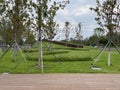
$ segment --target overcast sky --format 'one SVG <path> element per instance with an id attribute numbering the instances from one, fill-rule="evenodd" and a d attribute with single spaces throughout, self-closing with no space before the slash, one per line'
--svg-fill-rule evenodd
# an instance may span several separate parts
<path id="1" fill-rule="evenodd" d="M 93 7 L 97 6 L 96 5 L 96 0 L 70 0 L 70 4 L 68 4 L 64 10 L 59 10 L 57 13 L 57 15 L 55 19 L 58 23 L 60 23 L 61 26 L 63 26 L 65 21 L 67 21 L 71 22 L 71 23 L 73 26 L 79 24 L 77 23 L 82 22 L 82 32 L 83 38 L 85 38 L 91 36 L 93 33 L 93 29 L 97 27 L 96 21 L 94 20 L 95 16 L 95 13 L 88 8 Z"/>

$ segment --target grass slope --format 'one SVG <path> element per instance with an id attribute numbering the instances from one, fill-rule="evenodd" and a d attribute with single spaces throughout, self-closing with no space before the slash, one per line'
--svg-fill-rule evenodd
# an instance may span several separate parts
<path id="1" fill-rule="evenodd" d="M 66 47 L 54 44 L 52 45 L 53 47 L 49 51 L 47 47 L 48 43 L 43 43 L 43 51 L 44 69 L 44 73 L 120 73 L 120 56 L 116 51 L 112 51 L 111 54 L 111 66 L 107 66 L 107 57 L 108 53 L 107 51 L 103 52 L 102 57 L 101 55 L 100 59 L 95 65 L 103 69 L 99 71 L 95 70 L 92 70 L 91 68 L 92 58 L 97 55 L 100 50 L 98 49 L 87 47 L 81 48 L 83 49 L 70 48 L 66 48 Z M 38 46 L 36 43 L 31 50 L 30 49 L 29 53 L 25 54 L 27 61 L 24 61 L 24 60 L 18 51 L 17 61 L 15 63 L 13 60 L 13 53 L 11 50 L 5 54 L 5 56 L 1 59 L 0 60 L 0 73 L 2 73 L 6 72 L 15 74 L 16 73 L 24 74 L 33 73 L 41 73 L 41 69 L 38 67 L 34 67 L 37 65 L 38 61 Z"/>

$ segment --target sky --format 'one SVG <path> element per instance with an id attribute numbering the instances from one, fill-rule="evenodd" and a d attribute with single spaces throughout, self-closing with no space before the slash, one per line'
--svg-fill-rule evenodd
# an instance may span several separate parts
<path id="1" fill-rule="evenodd" d="M 70 0 L 70 4 L 67 5 L 64 10 L 61 10 L 57 11 L 57 16 L 56 14 L 55 20 L 60 26 L 61 31 L 64 27 L 65 22 L 67 21 L 71 23 L 74 29 L 74 26 L 75 28 L 80 21 L 82 24 L 81 28 L 82 32 L 83 39 L 90 37 L 92 34 L 93 36 L 93 30 L 99 26 L 96 23 L 95 19 L 94 19 L 96 15 L 95 16 L 95 12 L 90 10 L 90 7 L 95 7 L 96 5 L 96 0 Z M 65 39 L 65 37 L 64 33 L 58 33 L 56 37 L 55 36 L 55 40 L 58 40 Z M 76 34 L 71 33 L 70 37 L 73 37 L 74 39 L 75 35 Z M 57 2 L 62 1 L 60 0 L 56 0 L 54 1 L 59 1 Z M 105 0 L 98 0 L 102 2 L 103 1 Z M 35 1 L 37 0 L 33 0 Z M 65 0 L 62 0 L 63 1 Z"/>
<path id="2" fill-rule="evenodd" d="M 96 0 L 70 0 L 70 4 L 67 5 L 64 10 L 60 10 L 58 11 L 56 16 L 55 19 L 60 25 L 62 29 L 62 26 L 63 28 L 65 22 L 67 21 L 71 22 L 71 23 L 74 28 L 75 25 L 76 27 L 78 23 L 81 22 L 82 24 L 81 28 L 82 32 L 82 35 L 84 39 L 92 35 L 93 33 L 94 28 L 98 27 L 97 26 L 95 19 L 94 21 L 95 16 L 95 12 L 90 10 L 89 8 L 91 7 L 95 7 L 96 5 Z M 64 34 L 59 34 L 59 37 L 63 37 L 62 35 Z M 100 0 L 102 1 L 104 0 Z"/>

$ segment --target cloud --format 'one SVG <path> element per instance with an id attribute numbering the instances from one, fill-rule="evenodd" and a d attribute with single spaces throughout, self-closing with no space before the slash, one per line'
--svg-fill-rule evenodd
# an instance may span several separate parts
<path id="1" fill-rule="evenodd" d="M 70 0 L 71 2 L 69 5 L 68 4 L 64 10 L 59 10 L 57 13 L 56 19 L 63 21 L 69 21 L 73 22 L 73 23 L 78 21 L 79 20 L 77 19 L 82 17 L 82 19 L 84 15 L 84 17 L 92 14 L 94 12 L 91 12 L 89 8 L 94 6 L 94 3 L 91 4 L 91 2 L 89 2 L 86 0 L 77 0 L 73 1 L 75 0 Z M 94 1 L 95 3 L 95 0 L 91 0 Z"/>
<path id="2" fill-rule="evenodd" d="M 78 15 L 76 16 L 81 15 L 82 15 L 90 13 L 90 9 L 89 8 L 93 6 L 93 5 L 86 3 L 88 4 L 82 4 L 83 2 L 85 3 L 85 1 L 83 0 L 75 0 L 77 1 L 72 3 L 71 1 L 71 4 L 67 5 L 65 9 L 63 10 L 59 10 L 58 13 L 60 15 L 69 16 L 74 15 Z M 70 0 L 72 1 L 74 0 Z M 82 2 L 82 3 L 81 3 L 81 2 Z"/>
<path id="3" fill-rule="evenodd" d="M 92 6 L 88 5 L 85 5 L 87 6 L 83 6 L 75 9 L 73 13 L 76 15 L 74 16 L 79 16 L 86 15 L 92 12 L 90 10 L 89 8 Z"/>
<path id="4" fill-rule="evenodd" d="M 63 9 L 65 10 L 59 10 L 57 14 L 60 15 L 65 16 L 69 16 L 70 15 L 70 11 L 69 13 L 68 9 Z"/>
<path id="5" fill-rule="evenodd" d="M 96 6 L 96 0 L 90 0 L 92 1 L 84 0 L 70 0 L 71 2 L 69 5 L 68 4 L 64 10 L 59 10 L 57 13 L 57 15 L 55 19 L 56 20 L 60 23 L 61 28 L 64 27 L 64 22 L 67 21 L 72 22 L 70 23 L 74 26 L 72 27 L 78 26 L 76 25 L 80 22 L 82 22 L 82 27 L 83 37 L 85 38 L 91 36 L 93 34 L 93 30 L 96 26 L 97 27 L 96 21 L 94 20 L 95 14 L 92 10 L 91 12 L 89 8 L 92 7 Z"/>

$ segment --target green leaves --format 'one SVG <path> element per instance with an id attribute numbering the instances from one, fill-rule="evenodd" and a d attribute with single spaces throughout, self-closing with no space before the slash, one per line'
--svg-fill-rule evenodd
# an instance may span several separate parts
<path id="1" fill-rule="evenodd" d="M 120 15 L 119 10 L 120 12 L 120 5 L 118 1 L 116 0 L 109 0 L 103 1 L 102 5 L 99 0 L 96 0 L 96 4 L 97 4 L 95 8 L 89 8 L 94 11 L 97 15 L 95 18 L 95 19 L 100 27 L 103 28 L 107 29 L 108 31 L 112 31 L 113 33 L 113 29 L 116 29 L 116 31 L 119 25 L 120 27 L 120 17 L 117 15 Z M 115 27 L 117 28 L 114 28 Z"/>
<path id="2" fill-rule="evenodd" d="M 28 12 L 30 8 L 31 9 L 29 6 L 30 6 L 30 1 L 32 0 L 27 1 L 29 0 L 7 0 L 9 1 L 5 1 L 1 4 L 4 5 L 5 9 L 3 11 L 1 16 L 2 16 L 6 19 L 4 20 L 9 20 L 11 22 L 10 29 L 11 32 L 8 33 L 12 33 L 7 35 L 12 35 L 9 37 L 13 37 L 16 32 L 17 36 L 16 34 L 17 38 L 16 36 L 18 42 L 18 44 L 21 38 L 22 34 L 22 31 L 23 33 L 26 29 L 27 31 L 29 26 L 30 28 L 31 23 L 28 24 L 27 22 L 31 22 L 30 19 L 30 13 Z M 27 23 L 26 25 L 24 24 Z"/>
<path id="3" fill-rule="evenodd" d="M 4 2 L 3 4 L 1 0 L 0 7 L 0 12 L 1 16 L 6 9 Z"/>
<path id="4" fill-rule="evenodd" d="M 33 31 L 33 29 L 37 29 L 38 32 L 40 28 L 44 33 L 46 33 L 47 36 L 49 36 L 55 33 L 54 32 L 54 31 L 56 27 L 56 21 L 54 21 L 54 17 L 56 16 L 58 10 L 61 9 L 65 8 L 65 6 L 69 3 L 68 0 L 66 1 L 62 1 L 58 2 L 54 0 L 55 1 L 49 0 L 37 0 L 37 2 L 35 2 L 32 0 L 6 0 L 8 1 L 1 0 L 0 3 L 0 16 L 4 17 L 5 19 L 10 21 L 11 23 L 11 34 L 12 34 L 16 33 L 17 35 L 18 41 L 20 40 L 23 33 L 27 31 L 26 30 L 31 30 L 29 31 L 30 33 L 32 28 Z M 35 32 L 37 31 L 35 30 L 34 30 Z M 12 35 L 11 37 L 13 37 Z"/>
<path id="5" fill-rule="evenodd" d="M 51 38 L 52 37 L 55 35 L 54 33 L 56 25 L 56 21 L 55 23 L 54 18 L 55 17 L 58 10 L 63 8 L 64 6 L 65 8 L 65 4 L 66 6 L 68 1 L 66 2 L 67 1 L 61 2 L 63 1 L 60 2 L 48 0 L 38 0 L 37 3 L 32 4 L 35 9 L 37 15 L 36 18 L 37 22 L 36 26 L 37 24 L 37 29 L 40 29 L 37 31 L 43 30 L 41 31 L 45 33 L 42 34 L 46 36 L 45 37 Z"/>

